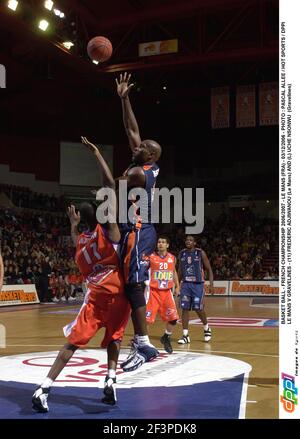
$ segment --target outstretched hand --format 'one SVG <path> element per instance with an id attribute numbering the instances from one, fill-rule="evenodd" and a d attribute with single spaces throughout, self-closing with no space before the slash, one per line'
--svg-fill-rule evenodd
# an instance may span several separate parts
<path id="1" fill-rule="evenodd" d="M 75 207 L 76 206 L 72 205 L 68 207 L 67 212 L 68 216 L 70 220 L 71 225 L 77 226 L 79 223 L 81 218 L 80 217 L 80 212 L 76 213 Z"/>
<path id="2" fill-rule="evenodd" d="M 98 148 L 93 143 L 89 142 L 87 138 L 82 136 L 81 135 L 81 139 L 82 143 L 86 145 L 90 151 L 94 153 L 99 152 Z"/>
<path id="3" fill-rule="evenodd" d="M 117 86 L 117 92 L 120 97 L 121 98 L 125 99 L 128 95 L 131 89 L 134 85 L 134 83 L 129 84 L 130 78 L 131 78 L 131 74 L 127 74 L 127 72 L 125 72 L 124 75 L 120 73 L 119 82 L 117 78 L 115 79 Z"/>

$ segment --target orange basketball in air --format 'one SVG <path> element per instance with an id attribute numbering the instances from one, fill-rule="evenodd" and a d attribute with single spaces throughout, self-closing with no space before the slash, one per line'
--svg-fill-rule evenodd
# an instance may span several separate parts
<path id="1" fill-rule="evenodd" d="M 113 51 L 113 48 L 111 43 L 106 37 L 100 36 L 96 36 L 98 37 L 95 37 L 89 41 L 87 47 L 87 51 L 89 56 L 92 60 L 100 62 L 104 62 L 108 60 L 111 56 Z"/>

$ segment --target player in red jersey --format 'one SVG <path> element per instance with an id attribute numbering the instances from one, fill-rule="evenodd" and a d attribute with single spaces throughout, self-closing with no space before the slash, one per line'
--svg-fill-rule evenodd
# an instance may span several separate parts
<path id="1" fill-rule="evenodd" d="M 168 237 L 162 236 L 158 239 L 157 246 L 157 252 L 154 252 L 150 257 L 150 286 L 146 309 L 146 317 L 147 323 L 151 324 L 154 323 L 158 311 L 163 321 L 167 322 L 165 333 L 160 339 L 161 342 L 168 353 L 172 353 L 173 351 L 170 338 L 179 317 L 178 314 L 172 291 L 173 287 L 175 287 L 175 294 L 179 295 L 179 283 L 175 265 L 176 267 L 176 259 L 174 255 L 168 252 L 170 242 Z"/>
<path id="2" fill-rule="evenodd" d="M 120 240 L 120 233 L 116 222 L 108 222 L 104 225 L 97 222 L 96 215 L 96 208 L 94 204 L 85 202 L 81 204 L 78 214 L 73 205 L 68 208 L 68 214 L 71 224 L 71 233 L 73 242 L 76 247 L 76 253 L 75 260 L 86 282 L 88 287 L 84 302 L 75 320 L 64 327 L 64 333 L 68 340 L 59 353 L 46 378 L 37 389 L 32 397 L 33 409 L 39 412 L 48 412 L 47 400 L 51 385 L 79 347 L 85 346 L 101 327 L 105 327 L 106 331 L 101 347 L 107 348 L 108 364 L 108 373 L 105 379 L 104 388 L 104 395 L 102 402 L 112 405 L 116 403 L 116 370 L 122 337 L 130 315 L 130 306 L 124 291 L 124 282 L 118 254 L 118 244 Z M 104 186 L 115 189 L 115 183 L 107 165 L 96 146 L 88 142 L 86 138 L 82 138 L 82 141 L 96 157 L 98 165 L 104 176 Z M 86 224 L 88 229 L 79 235 L 77 227 L 80 221 Z M 111 215 L 115 218 L 116 208 L 116 200 L 112 208 Z"/>

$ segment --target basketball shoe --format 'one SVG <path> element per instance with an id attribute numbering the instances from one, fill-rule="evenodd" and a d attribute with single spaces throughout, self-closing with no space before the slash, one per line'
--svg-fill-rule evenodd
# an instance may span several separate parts
<path id="1" fill-rule="evenodd" d="M 159 355 L 159 353 L 156 348 L 153 347 L 148 345 L 144 345 L 142 346 L 138 346 L 136 351 L 133 355 L 133 356 L 126 360 L 121 366 L 124 372 L 128 372 L 133 371 L 137 369 L 142 366 L 145 362 L 149 362 L 151 361 Z"/>
<path id="2" fill-rule="evenodd" d="M 173 349 L 171 344 L 170 337 L 169 335 L 165 333 L 160 339 L 160 341 L 163 345 L 166 352 L 170 354 L 173 352 Z"/>
<path id="3" fill-rule="evenodd" d="M 115 405 L 117 400 L 116 391 L 116 378 L 110 378 L 107 376 L 106 376 L 104 384 L 104 390 L 103 388 L 104 397 L 102 398 L 102 402 L 106 404 L 113 405 Z"/>
<path id="4" fill-rule="evenodd" d="M 209 342 L 211 340 L 212 334 L 211 329 L 209 328 L 206 330 L 204 330 L 204 340 L 205 342 Z"/>
<path id="5" fill-rule="evenodd" d="M 178 344 L 188 344 L 190 343 L 190 339 L 189 335 L 183 335 L 181 339 L 178 340 Z"/>
<path id="6" fill-rule="evenodd" d="M 126 359 L 121 365 L 122 368 L 128 364 L 132 358 L 136 353 L 138 346 L 138 344 L 135 338 L 132 338 L 130 342 L 130 350 L 128 355 Z"/>
<path id="7" fill-rule="evenodd" d="M 50 388 L 46 388 L 38 387 L 34 393 L 32 397 L 32 408 L 36 411 L 41 413 L 45 413 L 49 411 L 49 408 L 47 403 L 48 395 L 49 397 Z"/>

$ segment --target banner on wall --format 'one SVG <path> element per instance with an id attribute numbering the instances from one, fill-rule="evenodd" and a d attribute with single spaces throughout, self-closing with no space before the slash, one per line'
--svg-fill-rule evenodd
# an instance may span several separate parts
<path id="1" fill-rule="evenodd" d="M 27 285 L 3 285 L 2 289 L 0 292 L 0 306 L 19 305 L 40 303 L 36 290 L 34 283 Z"/>
<path id="2" fill-rule="evenodd" d="M 216 280 L 218 281 L 214 281 L 214 295 L 222 296 L 230 294 L 229 293 L 229 281 L 228 281 Z M 209 292 L 209 287 L 210 283 L 209 281 L 205 281 L 205 295 L 211 295 Z"/>
<path id="3" fill-rule="evenodd" d="M 236 103 L 236 128 L 249 127 L 254 127 L 256 124 L 255 98 L 255 85 L 247 85 L 243 86 L 237 86 Z"/>
<path id="4" fill-rule="evenodd" d="M 225 128 L 229 127 L 229 87 L 219 87 L 211 89 L 211 123 L 213 129 Z"/>
<path id="5" fill-rule="evenodd" d="M 249 280 L 250 281 L 244 280 L 237 281 L 230 281 L 229 290 L 229 295 L 236 295 L 259 296 L 279 296 L 279 282 L 270 280 L 255 281 Z"/>
<path id="6" fill-rule="evenodd" d="M 274 82 L 268 83 L 261 83 L 259 87 L 259 97 L 260 119 L 260 125 L 264 126 L 273 125 L 278 125 L 278 83 Z"/>
<path id="7" fill-rule="evenodd" d="M 279 282 L 275 280 L 263 280 L 259 281 L 253 280 L 214 280 L 214 295 L 219 296 L 279 296 Z M 209 281 L 205 281 L 205 295 L 211 295 L 209 292 Z"/>

